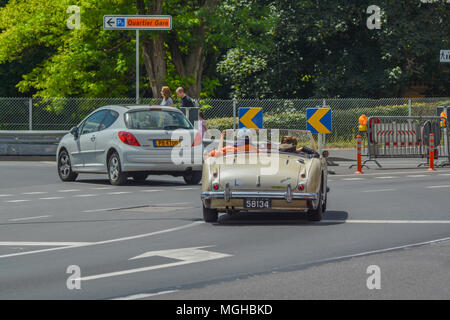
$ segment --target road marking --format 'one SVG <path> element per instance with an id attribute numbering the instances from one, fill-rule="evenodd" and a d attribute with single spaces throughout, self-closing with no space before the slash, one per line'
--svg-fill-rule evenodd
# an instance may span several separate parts
<path id="1" fill-rule="evenodd" d="M 39 200 L 51 200 L 62 199 L 65 197 L 47 197 L 43 198 L 39 198 Z"/>
<path id="2" fill-rule="evenodd" d="M 450 176 L 450 173 L 444 173 L 446 174 L 441 173 L 438 175 L 445 176 Z"/>
<path id="3" fill-rule="evenodd" d="M 93 190 L 106 190 L 117 189 L 114 187 L 98 187 L 94 188 L 90 188 Z"/>
<path id="4" fill-rule="evenodd" d="M 1 243 L 0 241 L 0 246 L 78 246 L 87 245 L 91 243 L 83 242 L 35 242 L 15 241 L 2 241 Z"/>
<path id="5" fill-rule="evenodd" d="M 407 175 L 406 177 L 416 178 L 421 177 L 425 177 L 429 175 L 421 174 L 419 175 Z"/>
<path id="6" fill-rule="evenodd" d="M 12 194 L 0 194 L 0 197 L 5 197 L 14 196 Z"/>
<path id="7" fill-rule="evenodd" d="M 84 194 L 80 195 L 75 195 L 72 197 L 90 197 L 97 196 L 97 194 Z"/>
<path id="8" fill-rule="evenodd" d="M 145 267 L 125 270 L 107 273 L 88 276 L 79 278 L 79 280 L 84 281 L 94 280 L 104 278 L 119 276 L 128 274 L 141 272 L 177 266 L 213 260 L 229 257 L 232 255 L 212 251 L 202 250 L 203 248 L 207 248 L 212 246 L 205 246 L 201 247 L 197 247 L 174 249 L 167 250 L 151 251 L 129 259 L 130 260 L 146 258 L 156 256 L 164 257 L 172 259 L 181 260 L 180 261 Z"/>
<path id="9" fill-rule="evenodd" d="M 24 192 L 26 193 L 22 193 L 22 195 L 32 195 L 41 194 L 45 194 L 49 192 Z"/>
<path id="10" fill-rule="evenodd" d="M 357 223 L 378 224 L 450 224 L 450 220 L 355 220 L 349 219 L 347 220 L 322 220 L 322 222 L 329 223 L 329 222 L 338 223 L 338 222 L 345 223 Z"/>
<path id="11" fill-rule="evenodd" d="M 177 188 L 174 188 L 174 190 L 198 190 L 201 188 L 199 187 L 181 187 Z"/>
<path id="12" fill-rule="evenodd" d="M 378 192 L 393 191 L 397 190 L 395 189 L 379 189 L 375 190 L 366 190 L 362 191 L 363 193 Z"/>
<path id="13" fill-rule="evenodd" d="M 345 181 L 351 181 L 366 180 L 363 178 L 346 178 L 341 180 Z"/>
<path id="14" fill-rule="evenodd" d="M 81 190 L 78 189 L 69 189 L 65 190 L 59 190 L 58 192 L 64 193 L 65 192 L 76 192 Z"/>
<path id="15" fill-rule="evenodd" d="M 177 292 L 180 290 L 167 290 L 169 291 L 164 291 L 155 293 L 145 294 L 137 294 L 123 297 L 111 299 L 112 300 L 133 300 L 146 298 L 160 295 Z"/>
<path id="16" fill-rule="evenodd" d="M 52 217 L 51 215 L 46 215 L 42 216 L 38 216 L 32 217 L 21 218 L 11 219 L 7 221 L 23 221 L 27 220 L 38 219 Z"/>
<path id="17" fill-rule="evenodd" d="M 153 192 L 164 191 L 159 189 L 158 190 L 154 189 L 153 189 L 149 190 L 139 190 L 142 192 Z"/>
<path id="18" fill-rule="evenodd" d="M 399 171 L 391 172 L 393 171 L 388 172 L 376 173 L 364 173 L 364 176 L 386 175 L 399 174 L 410 174 L 420 172 L 420 170 L 418 169 L 413 169 L 411 170 L 403 171 Z M 344 174 L 342 175 L 333 175 L 333 178 L 338 177 L 350 177 L 356 175 L 354 174 Z M 439 170 L 440 174 L 443 174 L 448 173 L 448 175 L 450 175 L 450 171 L 446 170 Z M 428 176 L 431 176 L 435 174 L 431 172 L 427 174 L 427 172 L 422 172 Z"/>
<path id="19" fill-rule="evenodd" d="M 84 213 L 100 212 L 114 210 L 119 210 L 122 208 L 106 208 L 102 209 L 96 209 L 81 211 Z"/>
<path id="20" fill-rule="evenodd" d="M 76 248 L 90 246 L 105 244 L 124 241 L 131 240 L 148 237 L 181 230 L 199 225 L 205 223 L 202 221 L 197 221 L 188 224 L 177 227 L 167 229 L 153 232 L 149 233 L 132 236 L 121 238 L 112 239 L 104 241 L 95 242 L 89 243 L 77 243 L 66 246 L 55 248 L 37 250 L 3 255 L 0 255 L 0 258 L 5 258 L 17 256 L 27 255 L 45 252 L 61 250 Z"/>
<path id="21" fill-rule="evenodd" d="M 439 188 L 449 188 L 450 186 L 450 185 L 437 185 L 433 186 L 427 186 L 426 188 L 430 189 Z"/>
<path id="22" fill-rule="evenodd" d="M 121 192 L 114 192 L 106 193 L 110 195 L 111 195 L 126 194 L 133 193 L 128 191 L 123 191 Z"/>
<path id="23" fill-rule="evenodd" d="M 350 255 L 343 256 L 330 258 L 311 262 L 303 264 L 301 265 L 306 265 L 323 263 L 342 260 L 357 257 L 375 254 L 384 253 L 397 250 L 416 247 L 421 246 L 437 243 L 448 241 L 450 240 L 450 237 L 446 238 L 443 238 L 429 241 L 411 244 L 403 245 L 404 246 L 393 247 L 382 249 L 370 251 L 363 252 Z"/>
<path id="24" fill-rule="evenodd" d="M 4 201 L 7 202 L 12 203 L 23 202 L 27 202 L 32 200 L 7 200 L 9 201 Z"/>
<path id="25" fill-rule="evenodd" d="M 375 179 L 392 179 L 397 178 L 399 177 L 391 176 L 383 176 L 381 177 L 375 177 Z"/>

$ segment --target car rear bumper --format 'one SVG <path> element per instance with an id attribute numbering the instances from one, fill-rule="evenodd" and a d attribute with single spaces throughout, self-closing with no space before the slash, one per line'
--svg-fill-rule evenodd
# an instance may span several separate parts
<path id="1" fill-rule="evenodd" d="M 303 193 L 291 192 L 293 193 L 285 192 L 260 192 L 238 191 L 231 191 L 227 193 L 226 191 L 205 191 L 207 192 L 202 192 L 201 197 L 202 200 L 215 199 L 222 199 L 226 200 L 237 199 L 260 198 L 276 200 L 286 200 L 286 202 L 290 202 L 293 200 L 317 200 L 319 196 L 315 193 Z"/>

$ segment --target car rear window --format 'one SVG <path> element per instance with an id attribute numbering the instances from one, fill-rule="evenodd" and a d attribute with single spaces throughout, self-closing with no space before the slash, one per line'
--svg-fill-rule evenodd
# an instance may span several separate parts
<path id="1" fill-rule="evenodd" d="M 192 125 L 186 118 L 182 113 L 174 111 L 162 110 L 139 110 L 125 113 L 125 120 L 127 128 L 131 129 L 154 130 L 165 130 L 188 129 L 193 129 Z"/>

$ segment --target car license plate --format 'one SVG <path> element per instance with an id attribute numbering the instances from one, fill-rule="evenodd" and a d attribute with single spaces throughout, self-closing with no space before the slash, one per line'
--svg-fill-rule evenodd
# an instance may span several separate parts
<path id="1" fill-rule="evenodd" d="M 166 139 L 162 139 L 160 140 L 154 140 L 154 147 L 173 147 L 179 144 L 181 142 L 178 140 L 172 140 Z"/>
<path id="2" fill-rule="evenodd" d="M 271 208 L 271 200 L 267 199 L 263 199 L 257 198 L 255 199 L 244 199 L 244 208 L 253 209 L 264 209 Z"/>

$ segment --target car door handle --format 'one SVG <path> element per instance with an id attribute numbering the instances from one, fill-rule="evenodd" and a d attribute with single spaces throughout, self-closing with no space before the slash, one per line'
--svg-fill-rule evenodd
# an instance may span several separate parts
<path id="1" fill-rule="evenodd" d="M 92 140 L 94 142 L 96 138 L 94 137 L 96 136 L 92 136 L 91 138 L 91 142 Z"/>

